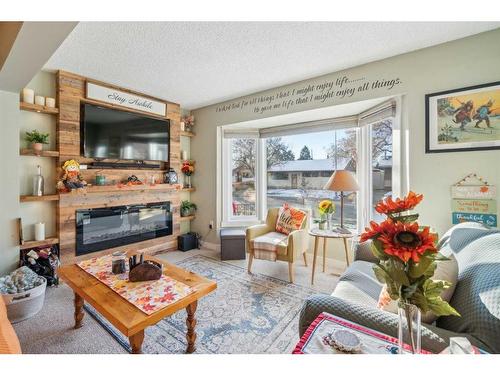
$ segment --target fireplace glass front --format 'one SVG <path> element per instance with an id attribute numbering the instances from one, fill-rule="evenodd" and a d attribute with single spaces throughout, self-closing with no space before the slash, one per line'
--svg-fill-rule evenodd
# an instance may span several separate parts
<path id="1" fill-rule="evenodd" d="M 116 247 L 169 235 L 172 235 L 172 214 L 170 211 L 170 202 L 162 202 L 137 205 L 119 206 L 103 208 L 89 209 L 81 209 L 76 211 L 76 255 L 82 255 L 97 251 Z"/>

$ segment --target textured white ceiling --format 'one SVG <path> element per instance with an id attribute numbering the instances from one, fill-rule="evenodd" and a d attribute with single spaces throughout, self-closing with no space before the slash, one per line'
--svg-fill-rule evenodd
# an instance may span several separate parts
<path id="1" fill-rule="evenodd" d="M 61 69 L 115 84 L 179 103 L 185 109 L 194 109 L 252 93 L 434 45 L 499 27 L 500 22 L 425 22 L 421 23 L 357 22 L 245 22 L 241 23 L 231 22 L 103 22 L 81 22 L 73 31 L 43 68 L 50 70 Z"/>

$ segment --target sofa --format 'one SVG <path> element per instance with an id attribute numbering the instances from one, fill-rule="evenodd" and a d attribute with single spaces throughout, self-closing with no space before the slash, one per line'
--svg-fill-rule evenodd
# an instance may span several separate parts
<path id="1" fill-rule="evenodd" d="M 474 345 L 490 353 L 500 353 L 500 231 L 475 223 L 461 223 L 451 228 L 441 239 L 438 244 L 441 254 L 448 256 L 454 255 L 458 264 L 458 279 L 450 303 L 462 316 L 440 316 L 433 324 L 422 324 L 422 348 L 438 354 L 448 346 L 450 337 L 466 337 Z M 376 308 L 382 285 L 376 278 L 373 271 L 373 264 L 378 260 L 373 256 L 369 243 L 361 243 L 355 249 L 354 261 L 341 276 L 332 295 L 312 295 L 305 302 L 300 313 L 299 332 L 301 337 L 314 319 L 322 312 L 327 312 L 397 338 L 398 318 L 396 314 Z"/>
<path id="2" fill-rule="evenodd" d="M 0 295 L 0 354 L 21 354 L 21 349 L 20 344 L 16 334 L 12 326 L 7 317 L 7 312 L 5 304 L 2 297 Z"/>

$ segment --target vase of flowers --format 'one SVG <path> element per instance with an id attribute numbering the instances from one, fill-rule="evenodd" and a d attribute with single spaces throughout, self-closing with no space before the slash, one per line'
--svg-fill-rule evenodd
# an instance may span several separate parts
<path id="1" fill-rule="evenodd" d="M 194 162 L 190 160 L 184 160 L 182 164 L 181 170 L 185 177 L 184 180 L 184 188 L 190 188 L 192 187 L 191 182 L 191 176 L 194 172 L 195 170 L 194 166 Z"/>
<path id="2" fill-rule="evenodd" d="M 333 224 L 333 216 L 335 212 L 335 205 L 333 201 L 327 199 L 319 202 L 318 207 L 318 209 L 322 217 L 325 218 L 326 216 L 326 221 L 328 230 L 332 230 Z"/>
<path id="3" fill-rule="evenodd" d="M 450 287 L 451 283 L 440 280 L 432 280 L 438 261 L 449 260 L 438 252 L 435 236 L 430 233 L 429 227 L 420 227 L 417 221 L 419 215 L 408 212 L 416 207 L 423 199 L 422 195 L 410 192 L 405 198 L 393 200 L 391 196 L 377 203 L 375 210 L 381 214 L 386 215 L 387 219 L 380 223 L 372 222 L 361 236 L 361 242 L 372 240 L 372 251 L 379 261 L 374 267 L 375 275 L 380 282 L 385 284 L 384 288 L 389 299 L 396 300 L 398 304 L 399 327 L 398 331 L 399 353 L 403 353 L 404 346 L 412 353 L 420 353 L 421 347 L 421 313 L 432 312 L 437 316 L 448 315 L 460 316 L 457 311 L 441 298 L 442 291 Z"/>

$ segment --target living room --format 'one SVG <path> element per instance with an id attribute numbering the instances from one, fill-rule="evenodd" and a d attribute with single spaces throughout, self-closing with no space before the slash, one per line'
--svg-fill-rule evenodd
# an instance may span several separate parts
<path id="1" fill-rule="evenodd" d="M 500 185 L 500 107 L 500 22 L 473 15 L 442 21 L 388 22 L 368 14 L 366 22 L 293 17 L 268 23 L 254 15 L 246 22 L 223 22 L 216 16 L 153 22 L 135 22 L 136 17 L 107 14 L 108 5 L 97 23 L 90 12 L 77 22 L 63 12 L 56 23 L 48 16 L 25 17 L 19 9 L 0 23 L 0 96 L 2 183 L 0 222 L 0 353 L 11 353 L 6 364 L 22 364 L 25 354 L 143 354 L 138 358 L 161 358 L 152 354 L 208 354 L 194 357 L 201 369 L 221 354 L 244 354 L 262 368 L 283 356 L 251 356 L 257 354 L 422 354 L 416 358 L 433 358 L 425 354 L 500 354 L 500 241 L 496 186 Z M 459 356 L 486 371 L 497 356 Z M 336 358 L 360 358 L 328 355 L 314 361 L 318 369 Z M 365 366 L 386 356 L 361 356 Z M 185 14 L 186 5 L 179 5 L 178 14 Z M 144 359 L 138 359 L 137 366 L 148 366 Z"/>

